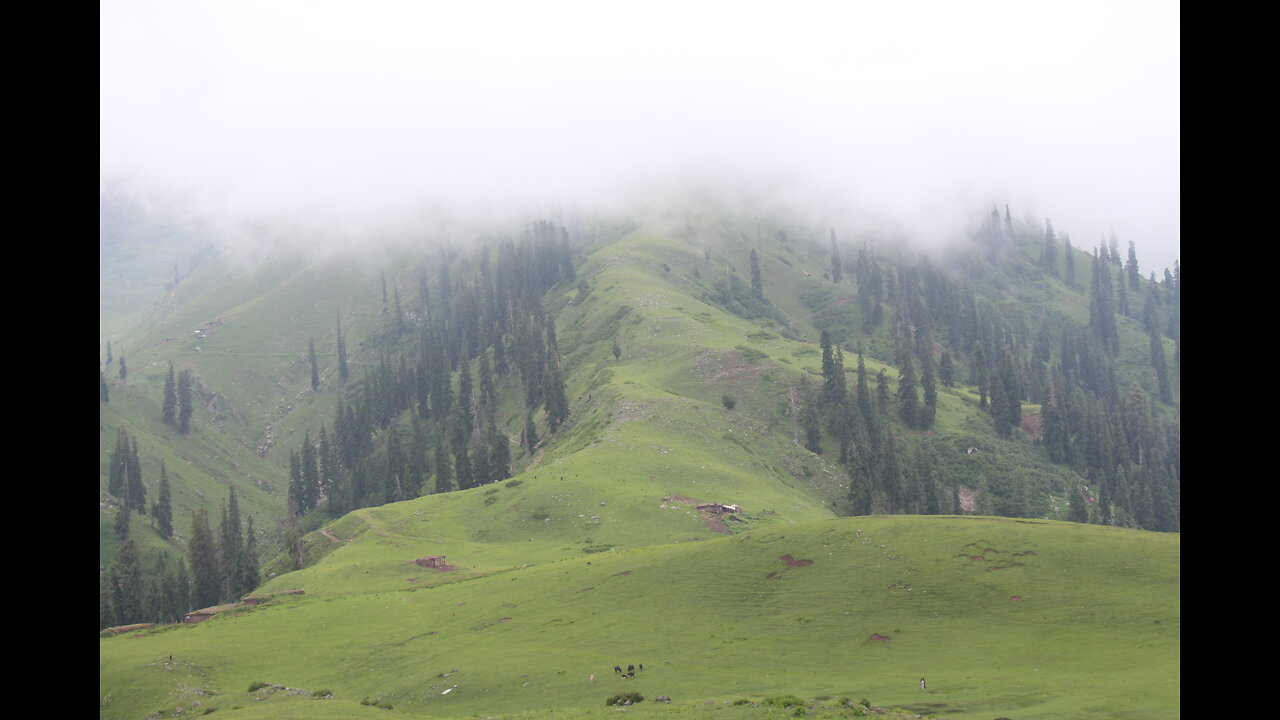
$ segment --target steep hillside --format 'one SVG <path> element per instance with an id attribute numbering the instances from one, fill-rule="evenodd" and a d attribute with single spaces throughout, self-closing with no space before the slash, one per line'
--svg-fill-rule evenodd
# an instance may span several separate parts
<path id="1" fill-rule="evenodd" d="M 1177 320 L 1174 289 L 1139 281 L 1151 302 L 1143 320 L 1114 312 L 1114 353 L 1098 312 L 1114 270 L 1094 262 L 1095 294 L 1089 295 L 1081 256 L 1074 283 L 1037 265 L 1035 228 L 988 229 L 943 262 L 902 247 L 875 252 L 780 217 L 744 218 L 713 205 L 695 205 L 664 220 L 536 224 L 515 239 L 487 239 L 477 251 L 410 245 L 361 259 L 290 252 L 256 265 L 209 257 L 115 347 L 130 363 L 126 379 L 107 366 L 111 402 L 100 404 L 103 607 L 140 585 L 117 561 L 119 508 L 131 500 L 109 489 L 120 437 L 135 442 L 149 514 L 135 516 L 126 536 L 141 549 L 151 604 L 170 591 L 177 557 L 192 563 L 183 612 L 242 596 L 223 575 L 212 581 L 194 546 L 193 512 L 208 512 L 220 559 L 241 532 L 225 511 L 231 490 L 256 525 L 263 606 L 224 608 L 205 623 L 104 639 L 101 652 L 103 717 L 131 717 L 203 706 L 246 718 L 263 702 L 282 715 L 340 712 L 444 716 L 595 707 L 621 689 L 715 704 L 797 693 L 808 699 L 848 695 L 952 716 L 1118 714 L 1158 718 L 1177 708 L 1178 535 L 1053 522 L 1057 519 L 1177 530 L 1178 504 L 1177 392 L 1165 403 L 1150 348 L 1171 343 L 1160 333 Z M 169 365 L 195 378 L 195 414 L 185 435 L 163 420 Z M 334 693 L 323 711 L 269 692 L 244 693 L 254 681 Z M 173 488 L 174 537 L 155 532 L 160 462 Z M 630 656 L 650 669 L 624 682 L 609 671 Z M 1145 681 L 1140 692 L 1118 685 L 1120 672 Z M 223 586 L 200 596 L 201 577 Z"/>

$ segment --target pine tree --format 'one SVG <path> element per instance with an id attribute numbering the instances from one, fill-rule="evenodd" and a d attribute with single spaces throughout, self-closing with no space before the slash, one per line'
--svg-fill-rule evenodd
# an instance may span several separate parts
<path id="1" fill-rule="evenodd" d="M 220 579 L 219 602 L 225 602 L 234 599 L 237 586 L 240 558 L 239 537 L 233 537 L 231 530 L 227 502 L 220 503 L 220 519 L 217 545 L 219 561 Z"/>
<path id="2" fill-rule="evenodd" d="M 979 408 L 986 409 L 988 405 L 988 372 L 985 353 L 980 342 L 975 341 L 973 351 L 973 357 L 970 367 L 971 376 L 969 384 L 978 386 L 980 399 Z"/>
<path id="3" fill-rule="evenodd" d="M 988 410 L 992 417 L 997 434 L 1003 438 L 1009 438 L 1011 430 L 1009 422 L 1007 393 L 1002 374 L 993 374 L 989 380 L 990 390 L 990 401 Z"/>
<path id="4" fill-rule="evenodd" d="M 443 434 L 441 434 L 435 446 L 434 468 L 435 474 L 435 493 L 444 493 L 454 490 L 451 475 L 451 466 L 449 462 Z"/>
<path id="5" fill-rule="evenodd" d="M 944 350 L 940 360 L 939 375 L 939 379 L 945 387 L 949 388 L 953 387 L 954 379 L 954 368 L 952 359 L 949 351 Z"/>
<path id="6" fill-rule="evenodd" d="M 489 454 L 489 465 L 491 473 L 491 481 L 500 481 L 510 476 L 510 446 L 507 436 L 497 429 L 494 419 L 490 417 L 485 435 L 487 450 Z"/>
<path id="7" fill-rule="evenodd" d="M 888 380 L 886 372 L 883 368 L 877 373 L 877 388 L 878 410 L 881 415 L 887 415 L 890 399 L 890 393 Z"/>
<path id="8" fill-rule="evenodd" d="M 1065 265 L 1065 280 L 1068 286 L 1074 287 L 1076 283 L 1074 254 L 1070 239 L 1069 234 L 1064 233 Z"/>
<path id="9" fill-rule="evenodd" d="M 903 352 L 901 362 L 898 387 L 898 394 L 900 405 L 901 415 L 908 428 L 919 428 L 919 400 L 917 394 L 915 376 L 909 353 Z"/>
<path id="10" fill-rule="evenodd" d="M 1053 228 L 1050 220 L 1046 217 L 1045 224 L 1045 232 L 1044 243 L 1042 251 L 1041 264 L 1049 274 L 1055 277 L 1057 276 L 1057 254 L 1055 238 Z"/>
<path id="11" fill-rule="evenodd" d="M 404 491 L 406 499 L 418 498 L 422 495 L 426 476 L 430 474 L 430 462 L 427 456 L 428 446 L 425 435 L 425 424 L 420 422 L 413 422 L 412 431 L 406 471 L 407 475 Z"/>
<path id="12" fill-rule="evenodd" d="M 921 383 L 923 394 L 923 405 L 921 409 L 919 427 L 926 430 L 932 428 L 936 417 L 937 409 L 937 384 L 934 374 L 931 353 L 926 351 L 921 357 L 922 364 Z"/>
<path id="13" fill-rule="evenodd" d="M 320 379 L 319 375 L 317 357 L 313 338 L 309 338 L 309 359 L 311 374 L 311 386 L 313 391 L 317 391 L 320 384 Z"/>
<path id="14" fill-rule="evenodd" d="M 174 427 L 177 423 L 177 391 L 174 370 L 172 362 L 168 363 L 168 372 L 164 388 L 162 410 L 162 418 L 164 423 Z"/>
<path id="15" fill-rule="evenodd" d="M 145 587 L 139 552 L 136 544 L 131 540 L 124 540 L 120 544 L 116 562 L 112 572 L 114 588 L 112 599 L 116 623 L 122 625 L 146 622 L 144 601 Z"/>
<path id="16" fill-rule="evenodd" d="M 258 550 L 253 518 L 251 514 L 247 519 L 247 523 L 244 556 L 244 563 L 242 567 L 241 581 L 240 585 L 244 592 L 252 592 L 260 583 L 260 576 L 258 566 Z"/>
<path id="17" fill-rule="evenodd" d="M 114 528 L 117 539 L 124 540 L 128 538 L 131 521 L 131 509 L 128 503 L 124 503 L 118 510 L 115 519 Z"/>
<path id="18" fill-rule="evenodd" d="M 205 510 L 201 508 L 193 513 L 191 540 L 188 544 L 188 552 L 193 576 L 192 601 L 197 608 L 209 607 L 220 602 L 222 576 L 216 544 Z"/>
<path id="19" fill-rule="evenodd" d="M 843 275 L 843 270 L 838 246 L 837 245 L 834 228 L 830 228 L 831 237 L 830 241 L 831 247 L 831 264 L 832 268 L 831 273 L 833 283 L 838 284 L 842 281 Z"/>
<path id="20" fill-rule="evenodd" d="M 857 400 L 859 409 L 870 432 L 874 432 L 877 418 L 873 407 L 861 343 L 858 347 L 857 382 Z"/>
<path id="21" fill-rule="evenodd" d="M 1153 367 L 1156 374 L 1160 401 L 1166 405 L 1172 405 L 1173 401 L 1171 385 L 1161 338 L 1157 333 L 1151 333 L 1150 338 L 1150 350 Z"/>
<path id="22" fill-rule="evenodd" d="M 125 357 L 123 351 L 120 356 L 120 359 L 118 375 L 122 382 L 127 380 L 127 369 Z"/>
<path id="23" fill-rule="evenodd" d="M 1141 277 L 1138 262 L 1136 255 L 1136 246 L 1131 239 L 1128 244 L 1128 258 L 1125 268 L 1127 273 L 1129 288 L 1135 291 L 1139 290 Z"/>
<path id="24" fill-rule="evenodd" d="M 1010 350 L 1006 349 L 1003 356 L 1001 374 L 1006 396 L 1005 400 L 1006 404 L 1002 411 L 1006 413 L 1006 422 L 1012 427 L 1020 427 L 1022 418 L 1021 404 L 1022 390 L 1016 370 L 1016 364 Z"/>
<path id="25" fill-rule="evenodd" d="M 184 370 L 179 373 L 178 386 L 178 431 L 185 436 L 190 432 L 190 422 L 193 414 L 192 379 L 189 370 Z"/>
<path id="26" fill-rule="evenodd" d="M 243 531 L 236 490 L 232 486 L 227 506 L 227 512 L 225 526 L 222 530 L 221 553 L 223 559 L 225 580 L 229 593 L 228 600 L 237 600 L 253 588 L 245 586 L 247 573 L 246 568 L 250 561 L 245 552 Z"/>
<path id="27" fill-rule="evenodd" d="M 161 463 L 158 496 L 155 515 L 159 534 L 164 538 L 169 538 L 173 536 L 171 493 L 164 460 Z"/>
<path id="28" fill-rule="evenodd" d="M 342 331 L 340 311 L 337 316 L 337 344 L 338 366 L 339 375 L 341 382 L 345 384 L 349 377 L 345 339 Z"/>
<path id="29" fill-rule="evenodd" d="M 128 454 L 131 450 L 129 444 L 127 433 L 122 429 L 118 429 L 116 447 L 112 452 L 109 458 L 109 470 L 108 493 L 120 499 L 127 506 L 127 476 Z"/>
<path id="30" fill-rule="evenodd" d="M 763 284 L 760 264 L 756 250 L 752 249 L 750 253 L 751 282 L 752 294 L 758 299 L 763 300 Z"/>
<path id="31" fill-rule="evenodd" d="M 1123 316 L 1127 317 L 1131 316 L 1126 287 L 1126 283 L 1123 270 L 1117 270 L 1117 284 L 1114 286 L 1118 288 L 1117 299 L 1117 312 Z"/>
<path id="32" fill-rule="evenodd" d="M 1069 433 L 1065 413 L 1059 401 L 1060 387 L 1056 366 L 1048 378 L 1041 414 L 1043 433 L 1043 440 L 1051 462 L 1064 464 L 1069 458 Z"/>
<path id="33" fill-rule="evenodd" d="M 569 406 L 565 391 L 565 384 L 563 372 L 558 363 L 553 361 L 547 372 L 545 389 L 547 420 L 553 434 L 568 418 L 569 412 Z"/>
<path id="34" fill-rule="evenodd" d="M 301 463 L 297 452 L 290 449 L 290 470 L 287 497 L 288 516 L 299 516 L 304 513 L 304 492 L 301 471 Z"/>
<path id="35" fill-rule="evenodd" d="M 811 452 L 818 454 L 822 453 L 821 442 L 821 426 L 817 402 L 809 398 L 805 398 L 805 405 L 802 416 L 802 422 L 806 438 L 805 447 Z"/>
<path id="36" fill-rule="evenodd" d="M 299 456 L 301 479 L 301 514 L 305 514 L 310 512 L 318 506 L 320 494 L 320 479 L 315 446 L 310 440 L 309 431 L 304 434 L 304 439 Z"/>
<path id="37" fill-rule="evenodd" d="M 477 485 L 467 445 L 464 445 L 455 449 L 454 473 L 460 490 L 470 489 L 477 486 Z"/>
<path id="38" fill-rule="evenodd" d="M 181 619 L 192 606 L 192 586 L 190 575 L 187 570 L 185 558 L 180 557 L 178 561 L 178 568 L 174 578 L 172 593 L 174 606 Z"/>
<path id="39" fill-rule="evenodd" d="M 142 477 L 142 471 L 137 439 L 133 438 L 131 446 L 127 455 L 126 474 L 126 502 L 133 511 L 146 514 L 146 492 Z"/>
<path id="40" fill-rule="evenodd" d="M 1090 302 L 1090 327 L 1094 336 L 1109 355 L 1115 357 L 1118 353 L 1118 330 L 1116 325 L 1112 285 L 1109 271 L 1103 265 L 1103 261 L 1095 251 L 1092 266 L 1092 276 Z"/>
<path id="41" fill-rule="evenodd" d="M 1119 250 L 1118 240 L 1114 231 L 1112 229 L 1108 243 L 1109 252 L 1103 257 L 1111 263 L 1118 266 L 1122 264 L 1121 258 Z"/>
<path id="42" fill-rule="evenodd" d="M 108 384 L 105 378 L 105 372 L 100 368 L 100 403 L 109 403 L 109 393 Z"/>
<path id="43" fill-rule="evenodd" d="M 393 285 L 396 339 L 403 338 L 405 331 L 405 327 L 404 316 L 402 311 L 398 289 L 398 283 Z"/>
<path id="44" fill-rule="evenodd" d="M 1087 523 L 1089 519 L 1088 505 L 1081 488 L 1076 486 L 1069 500 L 1070 504 L 1068 518 L 1071 522 L 1082 523 Z"/>
<path id="45" fill-rule="evenodd" d="M 821 404 L 825 407 L 833 407 L 843 399 L 846 391 L 842 361 L 837 361 L 836 353 L 838 349 L 833 346 L 828 330 L 822 330 L 820 338 L 820 343 L 822 354 L 822 376 L 824 381 L 821 396 Z"/>
<path id="46" fill-rule="evenodd" d="M 853 515 L 871 515 L 873 510 L 872 485 L 870 477 L 864 473 L 855 473 L 851 472 L 849 496 L 850 508 Z"/>
<path id="47" fill-rule="evenodd" d="M 388 436 L 384 490 L 385 495 L 383 501 L 387 503 L 395 502 L 404 499 L 404 480 L 406 476 L 406 462 L 396 425 L 393 423 L 388 430 Z"/>
<path id="48" fill-rule="evenodd" d="M 881 438 L 881 446 L 878 451 L 880 476 L 880 486 L 883 490 L 890 514 L 899 512 L 903 502 L 902 474 L 896 447 L 896 437 L 892 425 L 888 425 L 885 432 Z"/>

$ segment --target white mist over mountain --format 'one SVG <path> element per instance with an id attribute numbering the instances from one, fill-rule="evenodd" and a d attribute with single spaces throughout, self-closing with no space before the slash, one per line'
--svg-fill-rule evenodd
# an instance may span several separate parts
<path id="1" fill-rule="evenodd" d="M 1180 253 L 1180 7 L 1174 2 L 749 3 L 124 2 L 101 5 L 100 177 L 194 198 L 209 212 L 298 218 L 350 228 L 411 218 L 427 206 L 482 216 L 564 205 L 607 207 L 651 188 L 682 185 L 767 187 L 842 211 L 894 218 L 914 240 L 940 241 L 997 205 L 1043 225 L 1045 216 L 1079 248 L 1089 248 L 1114 230 L 1123 246 L 1135 241 L 1144 273 L 1170 266 Z"/>

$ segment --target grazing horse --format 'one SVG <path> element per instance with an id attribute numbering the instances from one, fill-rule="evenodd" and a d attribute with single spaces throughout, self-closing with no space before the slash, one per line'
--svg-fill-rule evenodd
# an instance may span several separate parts
<path id="1" fill-rule="evenodd" d="M 629 674 L 634 674 L 635 669 L 634 665 L 628 665 L 627 669 Z"/>
<path id="2" fill-rule="evenodd" d="M 622 672 L 620 666 L 614 665 L 614 670 L 615 674 L 619 674 Z"/>

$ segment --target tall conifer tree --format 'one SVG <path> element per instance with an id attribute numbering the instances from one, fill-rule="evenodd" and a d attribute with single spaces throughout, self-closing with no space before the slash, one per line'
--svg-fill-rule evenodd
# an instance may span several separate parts
<path id="1" fill-rule="evenodd" d="M 346 383 L 349 377 L 345 339 L 342 331 L 340 311 L 337 316 L 337 344 L 338 366 L 339 375 L 341 382 Z"/>
<path id="2" fill-rule="evenodd" d="M 171 493 L 165 464 L 162 459 L 161 463 L 158 496 L 155 515 L 159 534 L 166 539 L 173 536 Z"/>
<path id="3" fill-rule="evenodd" d="M 221 594 L 221 572 L 217 548 L 206 512 L 202 507 L 193 513 L 192 528 L 192 537 L 188 544 L 188 551 L 193 578 L 192 601 L 197 608 L 208 607 L 219 603 Z"/>
<path id="4" fill-rule="evenodd" d="M 309 359 L 311 375 L 311 386 L 313 391 L 317 391 L 320 385 L 320 381 L 317 357 L 313 338 L 309 338 Z"/>
<path id="5" fill-rule="evenodd" d="M 163 393 L 162 418 L 164 423 L 175 427 L 177 423 L 177 391 L 174 371 L 172 362 L 169 362 L 167 375 Z"/>
<path id="6" fill-rule="evenodd" d="M 192 378 L 189 370 L 184 370 L 179 373 L 178 388 L 178 429 L 181 435 L 187 435 L 190 430 L 190 424 L 193 413 Z"/>
<path id="7" fill-rule="evenodd" d="M 763 301 L 763 284 L 760 264 L 756 250 L 753 248 L 750 253 L 751 285 L 753 296 Z"/>

